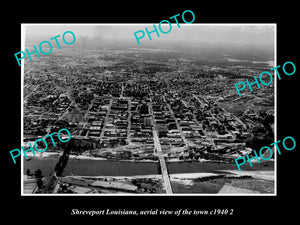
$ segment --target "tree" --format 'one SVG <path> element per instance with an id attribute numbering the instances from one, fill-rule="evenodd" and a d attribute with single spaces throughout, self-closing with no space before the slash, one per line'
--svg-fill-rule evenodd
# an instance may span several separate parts
<path id="1" fill-rule="evenodd" d="M 26 175 L 29 176 L 31 176 L 32 175 L 30 169 L 27 169 L 26 171 Z"/>
<path id="2" fill-rule="evenodd" d="M 35 177 L 38 178 L 42 178 L 42 171 L 39 169 L 35 171 Z"/>
<path id="3" fill-rule="evenodd" d="M 38 178 L 37 183 L 37 185 L 38 189 L 42 189 L 43 187 L 43 182 L 41 178 Z"/>
<path id="4" fill-rule="evenodd" d="M 194 155 L 195 154 L 191 151 L 189 151 L 189 158 L 192 159 L 193 159 Z"/>

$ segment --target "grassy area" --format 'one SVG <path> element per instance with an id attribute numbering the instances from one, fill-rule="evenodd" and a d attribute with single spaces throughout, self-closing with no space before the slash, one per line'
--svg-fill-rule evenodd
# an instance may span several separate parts
<path id="1" fill-rule="evenodd" d="M 230 182 L 230 185 L 235 187 L 252 190 L 254 191 L 258 191 L 261 193 L 274 193 L 274 182 L 272 181 L 261 180 L 255 179 L 248 179 L 244 180 L 237 180 Z"/>
<path id="2" fill-rule="evenodd" d="M 188 183 L 184 181 L 180 180 L 172 180 L 171 182 L 174 193 L 187 193 L 210 194 L 217 194 L 225 184 L 238 188 L 247 189 L 251 191 L 257 191 L 262 194 L 267 193 L 274 193 L 274 181 L 261 180 L 252 178 L 248 176 L 237 178 L 230 178 L 224 177 L 218 176 L 220 177 L 212 177 L 208 179 L 193 179 L 193 182 Z"/>

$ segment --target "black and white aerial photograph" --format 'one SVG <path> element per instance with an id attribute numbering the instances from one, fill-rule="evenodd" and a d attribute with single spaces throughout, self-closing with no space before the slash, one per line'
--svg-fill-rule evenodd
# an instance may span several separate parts
<path id="1" fill-rule="evenodd" d="M 47 151 L 26 151 L 27 159 L 21 154 L 21 195 L 26 196 L 46 195 L 53 196 L 145 195 L 218 196 L 272 196 L 276 195 L 276 154 L 270 155 L 269 151 L 262 151 L 258 161 L 254 152 L 275 142 L 276 126 L 276 85 L 278 81 L 273 71 L 273 83 L 257 88 L 256 84 L 252 85 L 253 92 L 246 86 L 240 97 L 234 84 L 248 80 L 254 82 L 254 77 L 276 66 L 276 24 L 234 23 L 222 24 L 206 23 L 180 24 L 180 28 L 172 21 L 172 30 L 168 33 L 157 32 L 147 33 L 145 28 L 153 32 L 153 25 L 160 21 L 151 23 L 117 24 L 110 23 L 88 24 L 23 23 L 21 27 L 22 37 L 22 51 L 31 53 L 22 60 L 22 91 L 21 108 L 22 146 L 28 150 L 38 138 L 47 140 Z M 71 134 L 70 140 L 62 143 L 57 135 L 48 135 L 66 128 Z M 134 33 L 142 29 L 145 35 L 138 43 Z M 238 168 L 235 159 L 243 157 L 247 160 Z M 42 48 L 47 54 L 41 54 L 39 46 L 44 41 Z M 168 24 L 161 24 L 164 30 L 168 29 Z M 44 149 L 43 143 L 39 142 L 39 148 Z M 39 55 L 35 53 L 34 45 L 39 51 Z M 250 164 L 246 157 L 253 158 Z"/>

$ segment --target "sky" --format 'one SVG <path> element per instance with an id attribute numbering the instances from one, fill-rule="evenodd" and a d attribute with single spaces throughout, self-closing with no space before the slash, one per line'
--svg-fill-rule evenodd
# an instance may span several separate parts
<path id="1" fill-rule="evenodd" d="M 177 44 L 199 45 L 204 44 L 220 44 L 224 45 L 228 44 L 247 45 L 252 45 L 260 47 L 273 48 L 274 46 L 274 38 L 275 26 L 272 24 L 257 25 L 237 24 L 228 24 L 224 25 L 216 24 L 190 24 L 180 23 L 180 28 L 178 28 L 176 23 L 172 23 L 172 29 L 169 33 L 164 34 L 159 31 L 160 37 L 157 37 L 155 32 L 151 34 L 152 40 L 149 39 L 145 31 L 146 26 L 150 32 L 153 28 L 153 24 L 104 24 L 61 24 L 25 24 L 25 34 L 26 40 L 37 41 L 37 46 L 41 41 L 45 41 L 59 34 L 62 35 L 66 31 L 72 31 L 76 37 L 76 41 L 83 41 L 97 39 L 98 43 L 102 42 L 104 43 L 108 41 L 111 43 L 127 43 L 135 47 L 139 47 L 151 43 L 152 45 L 159 44 Z M 145 33 L 144 38 L 140 39 L 141 46 L 140 44 L 139 46 L 133 34 L 142 29 Z M 167 31 L 169 27 L 168 23 L 162 26 L 163 30 Z M 158 23 L 155 23 L 156 26 L 158 30 Z"/>

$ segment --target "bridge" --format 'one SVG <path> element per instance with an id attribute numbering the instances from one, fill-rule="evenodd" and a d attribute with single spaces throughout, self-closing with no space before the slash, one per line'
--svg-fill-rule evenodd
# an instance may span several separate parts
<path id="1" fill-rule="evenodd" d="M 171 194 L 173 193 L 170 180 L 164 156 L 163 157 L 163 152 L 160 145 L 159 140 L 157 133 L 158 132 L 154 129 L 153 128 L 154 143 L 157 150 L 157 154 L 160 164 L 161 171 L 164 183 L 164 184 L 166 191 L 167 194 Z"/>
<path id="2" fill-rule="evenodd" d="M 168 172 L 164 156 L 163 157 L 163 152 L 160 144 L 159 139 L 156 128 L 156 121 L 153 112 L 152 104 L 152 100 L 150 98 L 149 111 L 152 117 L 153 127 L 153 135 L 154 143 L 156 150 L 156 154 L 158 157 L 160 165 L 161 171 L 162 176 L 165 189 L 167 194 L 173 194 L 172 188 Z"/>

